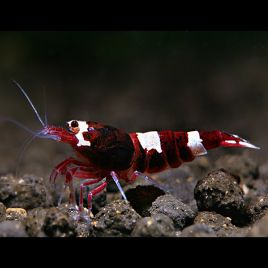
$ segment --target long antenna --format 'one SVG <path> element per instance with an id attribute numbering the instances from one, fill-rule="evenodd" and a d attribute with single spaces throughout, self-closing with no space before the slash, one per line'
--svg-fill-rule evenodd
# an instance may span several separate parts
<path id="1" fill-rule="evenodd" d="M 14 83 L 19 88 L 26 98 L 33 109 L 38 119 L 41 123 L 44 128 L 46 126 L 42 120 L 40 116 L 35 107 L 26 93 L 20 85 L 14 80 L 12 80 Z"/>
<path id="2" fill-rule="evenodd" d="M 45 125 L 47 126 L 48 125 L 47 114 L 47 102 L 46 91 L 44 87 L 43 86 L 43 91 L 44 105 L 44 115 Z"/>

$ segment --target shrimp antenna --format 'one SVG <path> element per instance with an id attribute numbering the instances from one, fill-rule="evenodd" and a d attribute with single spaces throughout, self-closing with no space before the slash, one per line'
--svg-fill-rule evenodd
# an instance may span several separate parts
<path id="1" fill-rule="evenodd" d="M 47 126 L 48 125 L 47 114 L 47 101 L 46 92 L 45 88 L 43 88 L 43 92 L 44 104 L 44 113 L 45 125 Z"/>
<path id="2" fill-rule="evenodd" d="M 19 88 L 26 98 L 33 109 L 38 119 L 41 123 L 44 128 L 45 128 L 46 125 L 45 124 L 42 120 L 40 116 L 35 107 L 30 99 L 27 94 L 19 84 L 19 83 L 14 80 L 12 80 L 15 85 Z"/>

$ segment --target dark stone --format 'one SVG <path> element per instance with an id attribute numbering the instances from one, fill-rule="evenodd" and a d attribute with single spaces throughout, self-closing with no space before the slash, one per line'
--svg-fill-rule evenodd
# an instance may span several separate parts
<path id="1" fill-rule="evenodd" d="M 129 236 L 133 229 L 136 223 L 141 217 L 130 205 L 129 203 L 124 200 L 116 200 L 102 208 L 100 212 L 96 214 L 94 219 L 92 223 L 97 236 Z"/>
<path id="2" fill-rule="evenodd" d="M 234 236 L 234 233 L 239 229 L 231 223 L 231 218 L 223 216 L 214 212 L 209 212 L 205 211 L 207 212 L 199 212 L 194 221 L 195 224 L 204 224 L 208 226 L 213 229 L 217 236 L 224 236 L 222 237 L 230 236 Z"/>
<path id="3" fill-rule="evenodd" d="M 214 230 L 209 226 L 205 224 L 201 224 L 197 223 L 198 224 L 194 224 L 183 229 L 183 230 L 180 235 L 180 237 L 216 237 L 216 234 Z"/>
<path id="4" fill-rule="evenodd" d="M 17 180 L 13 176 L 9 175 L 0 177 L 0 201 L 4 203 L 6 207 L 10 207 L 14 208 L 21 207 L 19 208 L 30 209 L 35 208 L 40 206 L 47 207 L 52 205 L 52 197 L 44 183 L 42 178 L 32 175 L 25 175 Z"/>
<path id="5" fill-rule="evenodd" d="M 76 228 L 74 220 L 66 213 L 62 212 L 59 208 L 54 208 L 54 207 L 48 209 L 45 217 L 44 222 L 42 229 L 47 236 L 52 237 L 71 237 L 76 236 Z"/>
<path id="6" fill-rule="evenodd" d="M 148 211 L 153 215 L 161 213 L 169 217 L 173 220 L 175 228 L 182 229 L 187 225 L 191 224 L 195 216 L 195 214 L 190 207 L 182 202 L 171 195 L 164 195 L 159 197 L 152 203 L 152 207 Z"/>
<path id="7" fill-rule="evenodd" d="M 200 211 L 205 210 L 210 211 L 214 211 L 223 215 L 230 217 L 234 220 L 238 220 L 242 213 L 245 206 L 243 196 L 244 195 L 243 191 L 239 185 L 237 177 L 236 177 L 222 169 L 212 172 L 198 182 L 195 188 L 194 193 L 198 208 Z"/>
<path id="8" fill-rule="evenodd" d="M 4 221 L 0 223 L 0 237 L 27 237 L 27 234 L 23 225 L 23 224 L 17 221 Z"/>
<path id="9" fill-rule="evenodd" d="M 160 196 L 165 194 L 164 191 L 158 188 L 153 185 L 139 185 L 135 188 L 131 188 L 125 192 L 127 199 L 132 207 L 134 208 L 136 212 L 138 212 L 141 216 L 145 217 L 150 215 L 149 211 L 148 211 L 151 206 L 152 206 L 152 202 L 156 200 L 156 198 Z"/>
<path id="10" fill-rule="evenodd" d="M 6 208 L 3 203 L 0 202 L 0 222 L 7 220 L 6 219 Z"/>
<path id="11" fill-rule="evenodd" d="M 137 222 L 134 229 L 131 234 L 132 236 L 139 237 L 162 237 L 175 236 L 175 230 L 173 222 L 169 217 L 163 214 L 155 214 L 154 216 L 148 217 L 143 218 L 138 221 Z"/>
<path id="12" fill-rule="evenodd" d="M 267 194 L 268 190 L 268 184 L 265 178 L 259 178 L 255 180 L 249 179 L 244 182 L 242 187 L 246 190 L 244 198 L 246 202 L 250 202 L 254 200 L 257 197 L 261 197 Z"/>
<path id="13" fill-rule="evenodd" d="M 90 237 L 94 236 L 93 225 L 92 227 L 91 223 L 83 222 L 78 221 L 77 223 L 76 221 L 76 231 L 77 235 L 75 236 L 80 237 Z"/>
<path id="14" fill-rule="evenodd" d="M 164 172 L 155 175 L 157 181 L 161 183 L 167 190 L 166 193 L 168 193 L 179 199 L 183 202 L 187 204 L 191 203 L 194 199 L 194 188 L 197 182 L 197 178 L 188 166 L 181 166 L 180 168 L 167 170 Z"/>
<path id="15" fill-rule="evenodd" d="M 46 215 L 47 211 L 47 209 L 44 209 L 40 207 L 39 208 L 35 208 L 31 210 L 28 211 L 28 215 L 25 221 L 25 229 L 27 233 L 30 237 L 42 237 L 46 236 L 42 229 Z"/>
<path id="16" fill-rule="evenodd" d="M 268 195 L 264 196 L 255 198 L 255 200 L 252 200 L 246 207 L 246 213 L 249 218 L 249 222 L 253 223 L 262 218 L 268 210 Z"/>

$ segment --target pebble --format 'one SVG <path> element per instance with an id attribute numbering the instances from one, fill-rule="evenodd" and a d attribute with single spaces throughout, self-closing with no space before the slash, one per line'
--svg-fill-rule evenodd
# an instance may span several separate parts
<path id="1" fill-rule="evenodd" d="M 208 226 L 213 229 L 217 236 L 224 237 L 229 236 L 233 236 L 236 230 L 237 232 L 238 228 L 231 223 L 231 218 L 223 216 L 214 212 L 211 212 L 205 211 L 203 212 L 199 212 L 194 221 L 195 224 L 204 224 Z"/>
<path id="2" fill-rule="evenodd" d="M 26 219 L 27 217 L 27 213 L 25 209 L 19 208 L 7 208 L 6 213 L 6 220 L 10 220 L 11 222 L 11 220 L 22 221 Z"/>
<path id="3" fill-rule="evenodd" d="M 11 175 L 5 176 L 0 176 L 0 201 L 4 203 L 6 207 L 11 208 L 18 208 L 30 209 L 42 206 L 43 207 L 47 207 L 52 205 L 52 197 L 44 183 L 43 178 L 32 175 L 25 175 L 19 179 L 15 179 L 15 177 Z"/>
<path id="4" fill-rule="evenodd" d="M 268 210 L 268 195 L 260 197 L 258 197 L 251 201 L 246 207 L 246 212 L 250 223 L 253 223 L 262 218 Z"/>
<path id="5" fill-rule="evenodd" d="M 150 217 L 146 217 L 139 220 L 138 221 L 135 226 L 134 230 L 132 231 L 131 235 L 135 237 L 164 237 L 175 236 L 175 230 L 173 222 L 169 217 L 163 214 L 156 214 Z"/>
<path id="6" fill-rule="evenodd" d="M 137 222 L 141 217 L 130 205 L 127 201 L 123 200 L 116 200 L 102 208 L 95 216 L 92 222 L 93 227 L 96 233 L 96 236 L 129 236 L 133 230 Z"/>
<path id="7" fill-rule="evenodd" d="M 192 209 L 181 201 L 175 198 L 174 196 L 168 194 L 159 197 L 152 203 L 152 207 L 149 210 L 152 216 L 160 213 L 165 215 L 172 219 L 174 223 L 175 228 L 179 229 L 180 230 L 184 228 L 186 226 L 192 223 L 195 216 L 195 214 Z"/>
<path id="8" fill-rule="evenodd" d="M 223 169 L 213 171 L 206 176 L 198 182 L 196 186 L 194 191 L 194 195 L 196 200 L 198 209 L 201 211 L 214 211 L 223 215 L 230 217 L 234 220 L 240 217 L 245 205 L 243 197 L 244 193 L 242 189 L 239 185 L 239 179 Z"/>

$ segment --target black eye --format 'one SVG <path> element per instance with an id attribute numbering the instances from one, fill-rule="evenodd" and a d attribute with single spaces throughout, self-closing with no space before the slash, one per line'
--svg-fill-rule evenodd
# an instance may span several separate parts
<path id="1" fill-rule="evenodd" d="M 93 131 L 95 129 L 92 127 L 90 127 L 86 130 L 88 130 L 88 132 Z"/>
<path id="2" fill-rule="evenodd" d="M 73 128 L 78 127 L 78 122 L 75 120 L 71 122 L 71 127 Z"/>

